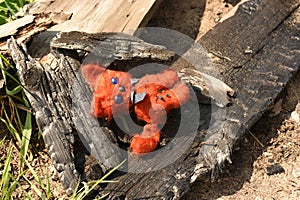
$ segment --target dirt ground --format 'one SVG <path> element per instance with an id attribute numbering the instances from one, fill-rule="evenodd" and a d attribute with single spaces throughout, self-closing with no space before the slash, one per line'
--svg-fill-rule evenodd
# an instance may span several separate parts
<path id="1" fill-rule="evenodd" d="M 293 119 L 291 116 L 300 97 L 300 72 L 279 99 L 273 110 L 265 114 L 253 128 L 246 133 L 244 138 L 240 144 L 236 147 L 232 156 L 232 164 L 222 173 L 217 181 L 213 183 L 209 182 L 196 182 L 188 193 L 182 198 L 187 200 L 194 199 L 253 199 L 257 200 L 286 199 L 300 199 L 300 122 L 295 120 L 298 114 L 293 113 Z M 235 0 L 164 0 L 162 4 L 150 22 L 148 26 L 164 27 L 176 30 L 188 35 L 194 39 L 198 39 L 205 33 L 212 28 L 240 1 Z M 48 169 L 51 180 L 52 196 L 56 199 L 65 199 L 66 197 L 58 180 L 58 175 L 51 163 L 47 150 L 45 150 L 41 144 L 34 153 L 34 158 L 35 168 L 42 178 L 46 178 Z M 0 147 L 1 162 L 3 162 L 3 155 L 6 155 L 9 140 L 6 140 L 6 145 Z M 4 129 L 0 121 L 0 140 L 8 133 Z M 24 184 L 23 189 L 31 193 L 29 185 Z M 18 171 L 17 161 L 13 167 L 13 170 Z M 16 193 L 14 199 L 21 198 Z M 13 155 L 17 155 L 16 148 Z"/>

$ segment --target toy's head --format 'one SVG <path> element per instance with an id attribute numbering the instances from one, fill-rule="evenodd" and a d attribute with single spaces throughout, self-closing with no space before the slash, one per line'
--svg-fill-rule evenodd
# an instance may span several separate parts
<path id="1" fill-rule="evenodd" d="M 135 88 L 137 93 L 146 93 L 147 95 L 145 99 L 135 104 L 135 112 L 138 118 L 148 123 L 160 124 L 164 124 L 167 118 L 167 114 L 170 110 L 178 108 L 190 98 L 190 93 L 189 89 L 185 83 L 179 79 L 178 75 L 176 71 L 169 69 L 167 69 L 159 73 L 144 76 L 136 85 Z"/>
<path id="2" fill-rule="evenodd" d="M 94 92 L 93 98 L 91 106 L 91 115 L 100 118 L 105 118 L 107 117 L 109 121 L 114 114 L 115 116 L 119 114 L 129 114 L 129 109 L 132 104 L 130 100 L 132 87 L 131 84 L 131 77 L 129 73 L 118 71 L 109 70 L 94 64 L 90 64 L 86 65 L 81 65 L 81 72 L 86 81 Z"/>

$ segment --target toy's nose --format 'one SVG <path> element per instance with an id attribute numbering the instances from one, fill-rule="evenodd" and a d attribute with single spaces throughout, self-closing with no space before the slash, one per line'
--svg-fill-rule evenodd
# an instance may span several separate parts
<path id="1" fill-rule="evenodd" d="M 114 100 L 116 104 L 121 104 L 123 101 L 123 97 L 120 95 L 118 95 L 114 97 Z"/>

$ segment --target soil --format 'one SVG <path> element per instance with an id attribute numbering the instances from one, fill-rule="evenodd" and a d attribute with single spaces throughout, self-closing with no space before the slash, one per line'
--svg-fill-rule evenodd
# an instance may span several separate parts
<path id="1" fill-rule="evenodd" d="M 257 200 L 264 199 L 300 199 L 300 122 L 295 111 L 296 106 L 300 98 L 300 72 L 295 79 L 288 85 L 286 91 L 277 100 L 277 102 L 272 109 L 261 118 L 251 130 L 247 131 L 243 139 L 235 149 L 232 156 L 232 164 L 223 170 L 215 183 L 198 181 L 191 188 L 191 190 L 182 198 L 187 200 L 194 199 L 253 199 Z M 219 23 L 219 22 L 240 0 L 164 0 L 152 19 L 148 26 L 164 27 L 178 31 L 188 35 L 192 38 L 196 40 Z M 66 196 L 58 180 L 58 174 L 54 169 L 47 151 L 43 148 L 39 147 L 33 153 L 33 161 L 35 169 L 38 173 L 42 180 L 46 180 L 48 170 L 50 180 L 52 197 L 56 199 L 65 199 Z M 6 138 L 4 145 L 0 146 L 0 172 L 2 169 L 2 165 L 9 148 L 10 138 Z M 12 164 L 13 173 L 17 173 L 18 169 L 18 150 L 13 147 L 13 156 L 14 160 Z M 0 121 L 0 141 L 5 135 L 9 135 L 3 123 Z M 24 185 L 21 187 L 26 191 L 32 194 L 34 193 L 24 179 Z M 13 197 L 15 199 L 22 198 L 16 192 Z M 30 180 L 34 181 L 31 175 L 27 174 Z M 35 146 L 34 141 L 31 146 Z"/>
<path id="2" fill-rule="evenodd" d="M 164 0 L 161 5 L 152 18 L 149 23 L 148 26 L 168 28 L 169 29 L 175 30 L 187 35 L 193 39 L 197 40 L 216 25 L 234 6 L 240 2 L 240 0 Z"/>

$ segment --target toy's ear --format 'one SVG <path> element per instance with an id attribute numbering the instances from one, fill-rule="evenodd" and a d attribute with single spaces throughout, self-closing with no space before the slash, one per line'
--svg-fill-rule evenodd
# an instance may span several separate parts
<path id="1" fill-rule="evenodd" d="M 102 74 L 105 69 L 105 68 L 99 66 L 99 65 L 92 64 L 88 64 L 86 65 L 82 65 L 81 68 L 81 73 L 85 80 L 85 82 L 87 82 L 92 90 L 94 90 L 96 86 L 97 80 L 98 77 Z"/>

